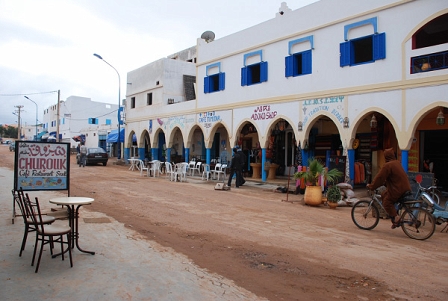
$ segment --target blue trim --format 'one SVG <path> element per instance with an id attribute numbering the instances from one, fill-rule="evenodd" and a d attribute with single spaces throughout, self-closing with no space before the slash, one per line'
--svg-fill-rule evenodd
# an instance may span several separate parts
<path id="1" fill-rule="evenodd" d="M 151 148 L 151 152 L 152 160 L 158 160 L 158 148 Z"/>
<path id="2" fill-rule="evenodd" d="M 138 155 L 139 159 L 144 160 L 145 158 L 145 148 L 138 148 Z"/>
<path id="3" fill-rule="evenodd" d="M 313 35 L 305 37 L 299 39 L 293 40 L 288 43 L 288 54 L 291 55 L 292 53 L 292 47 L 297 44 L 305 42 L 310 42 L 310 48 L 313 49 L 314 49 Z"/>
<path id="4" fill-rule="evenodd" d="M 130 158 L 130 148 L 124 148 L 124 157 L 126 164 L 128 164 L 130 163 L 126 160 Z"/>
<path id="5" fill-rule="evenodd" d="M 218 67 L 218 73 L 222 72 L 221 71 L 221 63 L 219 62 L 212 64 L 206 66 L 206 76 L 209 76 L 209 70 L 212 68 Z"/>
<path id="6" fill-rule="evenodd" d="M 347 41 L 348 41 L 348 34 L 349 30 L 354 28 L 359 27 L 370 24 L 372 25 L 374 30 L 374 34 L 378 33 L 377 26 L 377 17 L 373 17 L 373 18 L 368 19 L 357 22 L 350 24 L 344 26 L 344 40 Z"/>
<path id="7" fill-rule="evenodd" d="M 184 158 L 185 157 L 184 163 L 185 162 L 189 162 L 190 153 L 190 149 L 189 148 L 185 148 L 184 150 L 185 154 Z"/>
<path id="8" fill-rule="evenodd" d="M 351 183 L 352 187 L 354 185 L 355 167 L 355 150 L 353 149 L 348 149 L 349 170 L 350 185 Z"/>
<path id="9" fill-rule="evenodd" d="M 166 159 L 165 157 L 166 162 L 171 162 L 171 148 L 167 148 L 166 151 Z"/>
<path id="10" fill-rule="evenodd" d="M 261 151 L 262 149 L 262 160 L 261 164 L 262 174 L 262 181 L 265 182 L 266 182 L 267 177 L 267 173 L 264 167 L 266 162 L 266 148 L 262 148 Z"/>
<path id="11" fill-rule="evenodd" d="M 251 52 L 244 55 L 243 60 L 243 64 L 246 68 L 247 64 L 246 63 L 247 58 L 258 55 L 260 56 L 260 62 L 264 61 L 263 60 L 262 54 L 262 50 L 258 50 L 258 51 Z"/>
<path id="12" fill-rule="evenodd" d="M 206 148 L 206 164 L 210 164 L 211 160 L 211 150 L 210 148 Z"/>
<path id="13" fill-rule="evenodd" d="M 402 166 L 406 173 L 407 171 L 408 173 L 408 159 L 409 151 L 407 150 L 401 150 L 401 162 Z"/>

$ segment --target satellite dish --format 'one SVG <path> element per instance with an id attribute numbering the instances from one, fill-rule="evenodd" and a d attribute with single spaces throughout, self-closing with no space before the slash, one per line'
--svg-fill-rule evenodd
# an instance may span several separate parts
<path id="1" fill-rule="evenodd" d="M 215 34 L 211 31 L 206 31 L 201 35 L 201 39 L 203 39 L 208 43 L 214 40 L 215 38 Z"/>

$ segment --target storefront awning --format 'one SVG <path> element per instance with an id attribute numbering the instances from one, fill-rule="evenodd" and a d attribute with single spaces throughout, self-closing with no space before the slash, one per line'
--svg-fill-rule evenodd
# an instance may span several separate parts
<path id="1" fill-rule="evenodd" d="M 118 137 L 118 130 L 113 130 L 107 135 L 106 142 L 107 143 L 117 143 Z M 120 130 L 120 142 L 123 143 L 124 141 L 125 133 L 125 129 L 123 128 L 121 129 Z"/>

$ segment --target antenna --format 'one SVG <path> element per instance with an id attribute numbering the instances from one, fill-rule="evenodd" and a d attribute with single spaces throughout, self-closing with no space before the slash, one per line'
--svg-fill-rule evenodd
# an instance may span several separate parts
<path id="1" fill-rule="evenodd" d="M 201 35 L 201 39 L 203 39 L 208 43 L 214 40 L 215 39 L 215 35 L 214 32 L 210 31 L 206 31 Z"/>

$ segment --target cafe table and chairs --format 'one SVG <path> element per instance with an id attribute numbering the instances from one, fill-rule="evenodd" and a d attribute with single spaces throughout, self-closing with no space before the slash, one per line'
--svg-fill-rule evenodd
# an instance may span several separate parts
<path id="1" fill-rule="evenodd" d="M 127 159 L 130 164 L 129 170 L 139 170 L 139 163 L 140 159 L 136 158 L 131 158 Z"/>
<path id="2" fill-rule="evenodd" d="M 72 233 L 71 234 L 71 241 L 72 239 L 71 247 L 73 248 L 76 246 L 78 250 L 82 252 L 87 253 L 94 255 L 96 253 L 92 251 L 87 251 L 83 249 L 79 246 L 79 226 L 78 222 L 79 216 L 79 209 L 84 205 L 89 205 L 94 202 L 94 198 L 84 197 L 78 197 L 69 196 L 65 197 L 50 198 L 49 203 L 66 206 L 68 210 L 69 225 L 71 228 Z M 57 254 L 52 256 L 55 257 L 61 254 Z"/>

